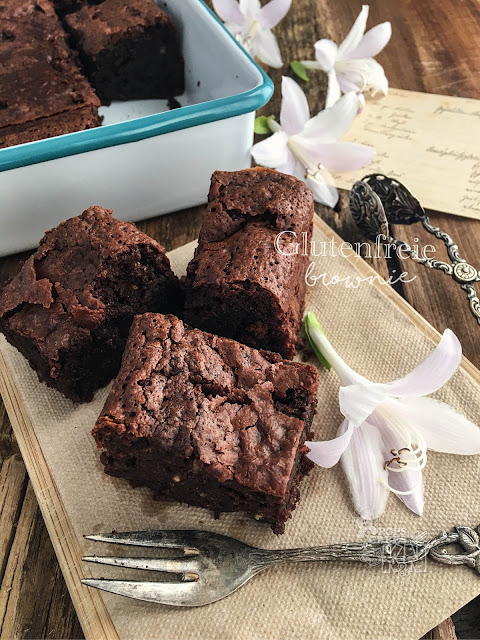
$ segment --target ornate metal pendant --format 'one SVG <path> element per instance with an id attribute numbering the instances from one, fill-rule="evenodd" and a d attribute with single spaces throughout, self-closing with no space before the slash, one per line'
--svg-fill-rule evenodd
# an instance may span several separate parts
<path id="1" fill-rule="evenodd" d="M 395 179 L 381 174 L 370 174 L 354 184 L 350 194 L 350 208 L 354 219 L 359 229 L 370 239 L 375 241 L 378 235 L 384 235 L 385 241 L 402 250 L 402 252 L 413 260 L 430 268 L 438 269 L 449 275 L 466 291 L 472 313 L 480 325 L 480 302 L 473 283 L 480 281 L 480 272 L 458 255 L 458 247 L 448 234 L 433 226 L 420 203 L 401 182 Z M 394 238 L 390 235 L 389 224 L 412 224 L 420 222 L 427 231 L 444 242 L 451 263 L 421 256 L 405 242 Z"/>

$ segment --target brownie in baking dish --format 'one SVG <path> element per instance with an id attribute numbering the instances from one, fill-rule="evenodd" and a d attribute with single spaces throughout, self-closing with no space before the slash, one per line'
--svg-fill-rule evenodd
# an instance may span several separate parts
<path id="1" fill-rule="evenodd" d="M 174 312 L 179 301 L 178 281 L 172 272 L 163 247 L 129 223 L 114 219 L 109 210 L 93 206 L 77 217 L 71 218 L 45 234 L 37 250 L 24 264 L 20 271 L 0 292 L 0 331 L 4 333 L 8 341 L 24 355 L 41 380 L 75 401 L 86 401 L 91 399 L 95 390 L 104 385 L 116 375 L 120 366 L 123 349 L 134 314 L 149 310 Z"/>
<path id="2" fill-rule="evenodd" d="M 85 0 L 81 2 L 77 1 L 73 10 L 64 17 L 64 23 L 71 36 L 74 47 L 78 49 L 88 78 L 95 88 L 102 102 L 107 104 L 113 100 L 169 98 L 182 93 L 184 89 L 184 64 L 176 29 L 170 16 L 152 0 L 109 0 L 97 1 Z"/>
<path id="3" fill-rule="evenodd" d="M 120 369 L 102 412 L 92 432 L 98 446 L 103 449 L 101 457 L 106 473 L 129 480 L 133 486 L 143 485 L 153 490 L 155 496 L 211 509 L 215 512 L 244 511 L 262 522 L 269 523 L 275 533 L 281 533 L 299 498 L 299 483 L 313 465 L 305 455 L 309 451 L 304 443 L 309 433 L 316 405 L 318 378 L 316 369 L 308 365 L 284 360 L 276 353 L 255 350 L 230 339 L 216 336 L 189 327 L 175 316 L 148 313 L 134 318 Z"/>
<path id="4" fill-rule="evenodd" d="M 51 3 L 46 0 L 0 0 L 0 148 L 32 141 L 99 126 L 102 120 L 97 111 L 100 103 L 94 91 L 81 71 L 76 53 L 69 48 L 64 31 Z"/>
<path id="5" fill-rule="evenodd" d="M 100 4 L 105 0 L 52 0 L 58 15 L 62 17 L 79 9 L 84 5 L 96 5 Z"/>
<path id="6" fill-rule="evenodd" d="M 311 237 L 314 208 L 312 192 L 301 180 L 269 169 L 257 168 L 233 172 L 215 172 L 212 177 L 207 208 L 200 233 L 198 246 L 187 270 L 185 316 L 187 322 L 204 330 L 229 337 L 254 347 L 275 351 L 288 359 L 294 356 L 298 330 L 302 319 L 306 286 L 305 275 L 310 259 L 302 249 L 302 241 Z M 274 244 L 278 235 L 278 249 Z M 297 254 L 295 242 L 300 245 Z"/>

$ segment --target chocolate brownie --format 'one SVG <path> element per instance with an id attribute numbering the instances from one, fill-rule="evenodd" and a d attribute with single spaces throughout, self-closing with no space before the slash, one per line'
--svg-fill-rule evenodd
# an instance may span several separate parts
<path id="1" fill-rule="evenodd" d="M 134 318 L 118 376 L 92 433 L 102 453 L 101 457 L 106 473 L 129 480 L 130 484 L 148 486 L 156 496 L 211 509 L 217 514 L 229 511 L 243 511 L 270 525 L 275 533 L 281 533 L 299 498 L 299 482 L 313 465 L 305 455 L 309 451 L 305 444 L 315 411 L 318 377 L 316 369 L 308 365 L 284 360 L 277 354 L 253 349 L 232 340 L 190 328 L 175 316 L 148 313 Z"/>
<path id="2" fill-rule="evenodd" d="M 257 168 L 233 172 L 215 172 L 212 177 L 207 207 L 195 255 L 188 267 L 185 318 L 191 324 L 211 332 L 233 338 L 248 345 L 278 352 L 285 357 L 292 358 L 295 353 L 296 336 L 302 319 L 306 286 L 305 275 L 309 259 L 302 247 L 302 242 L 311 238 L 314 208 L 312 192 L 301 180 L 269 169 Z M 295 242 L 300 245 L 296 254 Z"/>
<path id="3" fill-rule="evenodd" d="M 81 8 L 85 4 L 96 5 L 100 4 L 105 0 L 53 0 L 54 5 L 57 12 L 59 16 L 63 17 L 68 14 Z"/>
<path id="4" fill-rule="evenodd" d="M 50 2 L 46 0 L 0 0 L 0 148 L 63 134 L 100 125 L 102 120 L 97 111 L 100 102 L 81 70 L 75 53 L 68 46 L 65 33 Z"/>
<path id="5" fill-rule="evenodd" d="M 104 0 L 100 2 L 88 0 L 81 1 L 77 0 L 73 11 L 64 17 L 65 25 L 71 35 L 74 46 L 78 48 L 86 73 L 104 104 L 114 100 L 166 98 L 182 93 L 184 89 L 184 66 L 176 29 L 170 16 L 152 0 Z"/>
<path id="6" fill-rule="evenodd" d="M 112 379 L 118 371 L 125 342 L 134 315 L 148 310 L 161 311 L 174 311 L 178 302 L 178 281 L 172 272 L 163 247 L 129 223 L 114 219 L 109 211 L 93 205 L 79 216 L 67 220 L 45 234 L 38 249 L 24 264 L 20 271 L 0 292 L 0 328 L 9 342 L 25 356 L 40 379 L 75 401 L 91 400 L 94 391 Z"/>

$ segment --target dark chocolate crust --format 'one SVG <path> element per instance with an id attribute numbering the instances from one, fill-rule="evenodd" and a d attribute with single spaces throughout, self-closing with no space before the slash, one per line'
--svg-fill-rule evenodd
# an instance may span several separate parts
<path id="1" fill-rule="evenodd" d="M 184 91 L 184 65 L 177 33 L 171 17 L 151 0 L 34 0 L 0 0 L 0 148 L 6 147 L 100 126 L 103 118 L 97 113 L 100 101 L 93 87 L 97 87 L 102 101 L 156 98 L 170 98 Z"/>
<path id="2" fill-rule="evenodd" d="M 56 11 L 59 16 L 63 17 L 68 14 L 78 10 L 84 5 L 97 5 L 101 4 L 105 0 L 53 0 Z"/>
<path id="3" fill-rule="evenodd" d="M 172 272 L 163 247 L 131 224 L 114 219 L 109 210 L 93 206 L 79 216 L 67 220 L 45 234 L 38 249 L 24 264 L 20 271 L 0 292 L 0 329 L 6 337 L 27 359 L 41 380 L 76 401 L 90 400 L 95 390 L 104 385 L 116 375 L 120 366 L 121 357 L 132 319 L 136 313 L 146 311 L 175 311 L 180 300 L 178 280 Z"/>
<path id="4" fill-rule="evenodd" d="M 80 68 L 76 53 L 69 48 L 64 31 L 50 2 L 46 0 L 0 0 L 0 148 L 98 126 L 102 121 L 96 110 L 101 104 Z"/>
<path id="5" fill-rule="evenodd" d="M 305 455 L 308 450 L 305 444 L 315 410 L 318 377 L 316 369 L 308 365 L 284 360 L 277 354 L 253 349 L 234 341 L 190 328 L 174 316 L 147 313 L 134 319 L 118 376 L 92 433 L 99 447 L 104 450 L 101 457 L 106 473 L 127 479 L 134 485 L 148 486 L 157 496 L 211 509 L 217 514 L 227 511 L 245 511 L 257 519 L 271 524 L 274 532 L 281 533 L 299 497 L 299 482 L 312 465 Z"/>
<path id="6" fill-rule="evenodd" d="M 160 98 L 169 98 L 182 93 L 184 89 L 184 64 L 179 45 L 176 29 L 170 16 L 152 0 L 122 0 L 78 1 L 72 4 L 74 9 L 64 17 L 64 23 L 80 56 L 89 80 L 95 88 L 102 102 L 107 104 L 113 100 Z"/>
<path id="7" fill-rule="evenodd" d="M 295 241 L 301 245 L 303 240 L 311 237 L 314 210 L 312 193 L 303 182 L 293 177 L 269 169 L 257 168 L 235 172 L 215 172 L 212 178 L 207 208 L 200 234 L 198 247 L 187 271 L 185 318 L 187 322 L 204 330 L 229 337 L 254 347 L 275 351 L 288 358 L 294 357 L 298 330 L 302 319 L 306 286 L 305 275 L 310 258 L 300 250 L 292 256 Z M 275 238 L 282 233 L 279 242 L 282 252 L 275 248 Z"/>

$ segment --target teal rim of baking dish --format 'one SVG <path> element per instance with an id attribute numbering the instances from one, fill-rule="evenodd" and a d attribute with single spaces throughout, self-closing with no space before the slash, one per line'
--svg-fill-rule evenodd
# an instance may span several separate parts
<path id="1" fill-rule="evenodd" d="M 272 80 L 252 58 L 226 28 L 221 21 L 202 0 L 198 0 L 215 20 L 224 30 L 257 70 L 261 77 L 260 84 L 246 92 L 193 105 L 188 105 L 173 110 L 145 116 L 127 121 L 70 133 L 6 148 L 0 150 L 0 172 L 86 152 L 137 141 L 155 136 L 241 115 L 255 111 L 268 102 L 272 95 L 274 89 Z"/>

